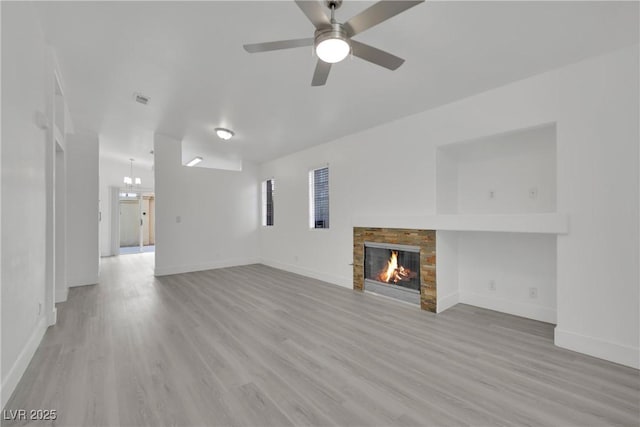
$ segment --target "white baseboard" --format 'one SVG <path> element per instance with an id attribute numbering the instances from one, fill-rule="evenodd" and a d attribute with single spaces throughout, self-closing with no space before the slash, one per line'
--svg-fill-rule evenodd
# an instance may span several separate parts
<path id="1" fill-rule="evenodd" d="M 448 295 L 441 298 L 439 296 L 437 299 L 437 313 L 440 313 L 453 306 L 458 304 L 460 296 L 459 297 L 459 292 L 456 291 Z"/>
<path id="2" fill-rule="evenodd" d="M 260 263 L 278 269 L 287 271 L 333 284 L 351 289 L 353 288 L 353 280 L 351 276 L 347 277 L 342 277 L 304 268 L 299 266 L 280 262 L 264 258 L 261 258 Z"/>
<path id="3" fill-rule="evenodd" d="M 491 297 L 476 293 L 461 290 L 459 293 L 459 302 L 475 306 L 489 309 L 501 312 L 531 319 L 556 324 L 556 311 L 552 309 L 536 305 L 517 302 L 511 300 Z"/>
<path id="4" fill-rule="evenodd" d="M 68 288 L 66 288 L 62 289 L 56 290 L 55 295 L 55 303 L 65 302 L 67 300 L 68 294 Z"/>
<path id="5" fill-rule="evenodd" d="M 238 266 L 261 263 L 258 258 L 232 258 L 234 259 L 221 260 L 205 263 L 188 265 L 155 267 L 154 272 L 154 276 L 161 276 L 186 273 L 191 272 Z"/>
<path id="6" fill-rule="evenodd" d="M 26 370 L 42 339 L 47 329 L 47 320 L 44 316 L 39 318 L 35 328 L 19 355 L 17 359 L 7 374 L 5 379 L 2 383 L 0 391 L 2 408 L 4 408 Z"/>
<path id="7" fill-rule="evenodd" d="M 598 338 L 567 331 L 556 327 L 555 330 L 554 342 L 556 346 L 582 353 L 634 368 L 640 369 L 640 349 L 636 347 L 627 346 L 606 341 Z"/>

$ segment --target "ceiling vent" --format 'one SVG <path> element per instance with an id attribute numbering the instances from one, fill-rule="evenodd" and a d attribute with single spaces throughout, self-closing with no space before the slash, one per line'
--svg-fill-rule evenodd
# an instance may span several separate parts
<path id="1" fill-rule="evenodd" d="M 147 105 L 149 103 L 150 99 L 146 96 L 143 95 L 139 93 L 134 93 L 134 100 L 139 103 L 143 105 Z"/>

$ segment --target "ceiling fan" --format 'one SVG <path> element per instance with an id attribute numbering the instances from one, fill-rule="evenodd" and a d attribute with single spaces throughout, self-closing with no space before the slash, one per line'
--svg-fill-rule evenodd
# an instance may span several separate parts
<path id="1" fill-rule="evenodd" d="M 312 81 L 312 86 L 321 86 L 326 83 L 332 64 L 341 61 L 351 53 L 355 56 L 390 70 L 395 70 L 403 64 L 403 59 L 384 51 L 352 39 L 356 35 L 395 16 L 420 3 L 425 0 L 407 1 L 393 0 L 377 2 L 372 6 L 343 23 L 336 22 L 335 12 L 342 4 L 342 0 L 294 0 L 298 6 L 316 28 L 314 37 L 269 42 L 244 45 L 244 49 L 250 53 L 254 53 L 309 46 L 314 46 L 318 59 Z M 322 3 L 330 9 L 330 19 L 324 12 Z"/>

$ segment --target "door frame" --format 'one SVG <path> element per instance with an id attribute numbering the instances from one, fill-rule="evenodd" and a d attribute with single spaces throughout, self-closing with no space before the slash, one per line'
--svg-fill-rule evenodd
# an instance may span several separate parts
<path id="1" fill-rule="evenodd" d="M 111 251 L 113 255 L 118 256 L 120 255 L 120 193 L 133 191 L 131 189 L 116 187 L 111 187 L 111 204 L 112 208 L 111 221 Z M 139 249 L 142 253 L 143 243 L 143 236 L 142 232 L 143 228 L 142 219 L 142 212 L 143 206 L 142 201 L 143 197 L 143 193 L 153 193 L 155 199 L 155 191 L 151 188 L 137 188 L 133 190 L 138 194 L 136 200 L 138 200 L 140 225 L 139 224 L 138 231 Z M 155 214 L 153 219 L 155 223 Z"/>

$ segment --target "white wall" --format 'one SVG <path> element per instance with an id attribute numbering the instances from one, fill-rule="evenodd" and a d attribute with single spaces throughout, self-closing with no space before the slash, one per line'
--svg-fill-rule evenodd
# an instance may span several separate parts
<path id="1" fill-rule="evenodd" d="M 54 221 L 55 227 L 55 303 L 66 301 L 68 292 L 67 277 L 67 249 L 66 245 L 67 235 L 67 219 L 66 215 L 67 203 L 66 195 L 67 191 L 66 185 L 67 161 L 67 145 L 65 144 L 64 152 L 60 146 L 56 145 L 56 150 L 53 154 L 55 157 L 55 197 L 54 201 L 55 217 Z"/>
<path id="2" fill-rule="evenodd" d="M 436 309 L 438 313 L 442 312 L 458 303 L 460 299 L 459 284 L 458 251 L 458 232 L 454 231 L 436 231 L 436 256 L 437 302 Z"/>
<path id="3" fill-rule="evenodd" d="M 260 249 L 264 263 L 350 287 L 352 282 L 352 217 L 365 214 L 417 216 L 436 213 L 435 162 L 437 146 L 557 122 L 557 210 L 570 216 L 570 234 L 557 238 L 557 315 L 556 344 L 638 368 L 639 313 L 638 132 L 638 45 L 527 79 L 263 164 L 260 169 L 258 180 L 274 177 L 276 181 L 275 208 L 276 225 L 260 230 Z M 331 230 L 308 230 L 307 173 L 310 168 L 330 163 Z M 538 248 L 550 247 L 550 242 L 543 241 Z M 473 284 L 465 285 L 465 289 L 472 292 Z"/>
<path id="4" fill-rule="evenodd" d="M 2 337 L 1 350 L 1 403 L 3 407 L 21 377 L 38 345 L 46 327 L 44 304 L 45 292 L 45 132 L 34 124 L 35 111 L 46 112 L 45 82 L 49 80 L 45 74 L 47 51 L 44 42 L 44 38 L 31 3 L 2 3 L 2 102 L 2 190 L 2 224 L 1 243 L 2 247 L 1 288 Z"/>
<path id="5" fill-rule="evenodd" d="M 111 188 L 115 187 L 119 188 L 123 186 L 123 176 L 130 176 L 130 163 L 127 158 L 119 161 L 110 158 L 100 157 L 99 162 L 99 180 L 100 232 L 100 256 L 107 256 L 118 255 L 112 251 L 112 232 L 111 228 L 112 220 L 111 216 L 113 210 Z M 147 190 L 153 191 L 154 187 L 154 174 L 150 167 L 138 165 L 134 161 L 134 176 L 142 178 L 142 187 Z M 114 247 L 118 248 L 118 242 Z"/>
<path id="6" fill-rule="evenodd" d="M 99 233 L 98 214 L 98 163 L 99 143 L 97 135 L 85 134 L 67 135 L 66 152 L 67 164 L 67 282 L 69 287 L 98 283 L 99 250 L 98 237 Z"/>
<path id="7" fill-rule="evenodd" d="M 2 326 L 3 325 L 2 318 L 2 297 L 3 291 L 2 282 L 3 277 L 2 259 L 2 240 L 0 237 L 0 406 L 4 407 L 3 389 L 2 385 L 4 384 L 4 376 L 2 366 Z M 0 236 L 2 236 L 2 184 L 3 180 L 2 175 L 2 145 L 0 142 Z M 0 101 L 0 141 L 4 140 L 4 133 L 2 133 L 2 122 L 4 118 L 2 111 L 4 103 Z M 5 99 L 2 96 L 2 67 L 0 67 L 0 99 Z M 2 23 L 2 7 L 0 4 L 0 26 Z M 1 53 L 2 39 L 2 31 L 0 31 L 0 51 Z M 0 65 L 2 62 L 0 57 L 0 59 Z"/>
<path id="8" fill-rule="evenodd" d="M 558 108 L 558 210 L 571 214 L 570 235 L 558 237 L 558 320 L 555 338 L 558 345 L 640 368 L 638 349 L 640 337 L 640 318 L 639 181 L 639 84 L 639 53 L 638 45 L 612 55 L 558 71 L 556 75 L 560 101 Z"/>
<path id="9" fill-rule="evenodd" d="M 242 171 L 229 171 L 182 166 L 181 141 L 162 135 L 155 135 L 154 147 L 155 159 L 156 237 L 155 275 L 163 275 L 258 262 L 258 205 L 259 185 L 254 165 L 244 162 Z"/>

